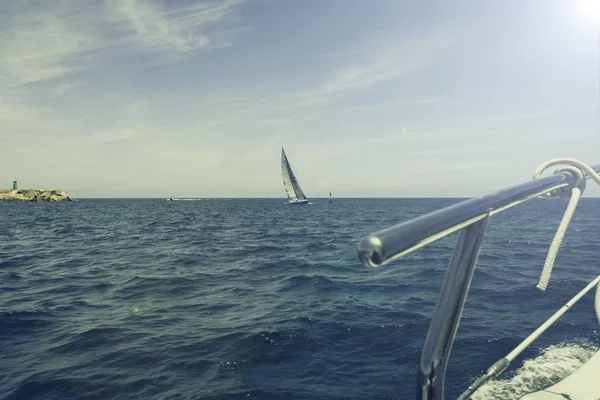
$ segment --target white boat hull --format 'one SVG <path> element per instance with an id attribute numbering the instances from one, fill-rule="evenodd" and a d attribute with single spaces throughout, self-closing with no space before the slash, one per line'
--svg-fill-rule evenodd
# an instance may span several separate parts
<path id="1" fill-rule="evenodd" d="M 291 205 L 299 205 L 308 204 L 308 199 L 305 199 L 303 200 L 289 201 L 288 204 Z"/>

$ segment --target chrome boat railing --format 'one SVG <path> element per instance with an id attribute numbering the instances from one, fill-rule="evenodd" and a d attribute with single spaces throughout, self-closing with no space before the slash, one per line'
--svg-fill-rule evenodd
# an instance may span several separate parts
<path id="1" fill-rule="evenodd" d="M 579 168 L 568 166 L 555 171 L 553 175 L 533 180 L 478 198 L 468 200 L 377 232 L 359 241 L 357 252 L 360 259 L 366 266 L 379 267 L 428 244 L 456 231 L 460 231 L 455 249 L 446 272 L 438 300 L 423 347 L 417 382 L 417 400 L 443 400 L 445 371 L 475 268 L 478 255 L 488 220 L 490 216 L 536 197 L 546 195 L 557 197 L 565 197 L 575 192 L 580 193 L 584 191 L 586 180 L 592 178 L 599 184 L 600 164 L 592 167 Z M 485 381 L 505 370 L 511 360 L 503 358 L 491 367 L 486 375 L 478 380 L 477 385 L 471 385 L 461 397 L 466 399 Z M 542 332 L 537 330 L 526 341 L 531 338 L 528 345 Z M 553 160 L 544 166 L 560 164 L 559 160 Z M 570 307 L 569 302 L 560 315 L 551 317 L 556 319 Z M 582 290 L 575 301 L 584 295 Z M 577 162 L 570 159 L 559 159 Z M 536 171 L 535 177 L 541 173 Z"/>

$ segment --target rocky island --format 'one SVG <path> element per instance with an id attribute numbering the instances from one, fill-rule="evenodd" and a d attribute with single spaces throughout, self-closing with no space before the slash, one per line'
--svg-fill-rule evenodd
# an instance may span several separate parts
<path id="1" fill-rule="evenodd" d="M 53 202 L 62 201 L 72 201 L 71 197 L 63 191 L 55 189 L 15 189 L 11 190 L 0 190 L 0 201 L 55 201 Z"/>

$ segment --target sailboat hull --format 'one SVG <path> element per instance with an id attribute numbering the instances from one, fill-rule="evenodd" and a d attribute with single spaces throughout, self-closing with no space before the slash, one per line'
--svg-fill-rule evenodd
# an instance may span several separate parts
<path id="1" fill-rule="evenodd" d="M 289 201 L 288 204 L 291 205 L 301 205 L 308 204 L 308 199 L 305 199 L 303 200 Z"/>

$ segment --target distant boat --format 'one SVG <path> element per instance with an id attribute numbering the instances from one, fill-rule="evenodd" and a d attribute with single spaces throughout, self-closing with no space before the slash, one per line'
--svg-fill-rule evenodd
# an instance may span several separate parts
<path id="1" fill-rule="evenodd" d="M 176 198 L 172 197 L 165 200 L 170 201 L 199 201 L 203 199 L 197 198 Z"/>
<path id="2" fill-rule="evenodd" d="M 288 204 L 293 205 L 308 204 L 308 200 L 300 187 L 299 183 L 292 170 L 284 150 L 282 146 L 281 160 L 281 164 L 283 181 L 286 192 L 288 199 Z"/>

